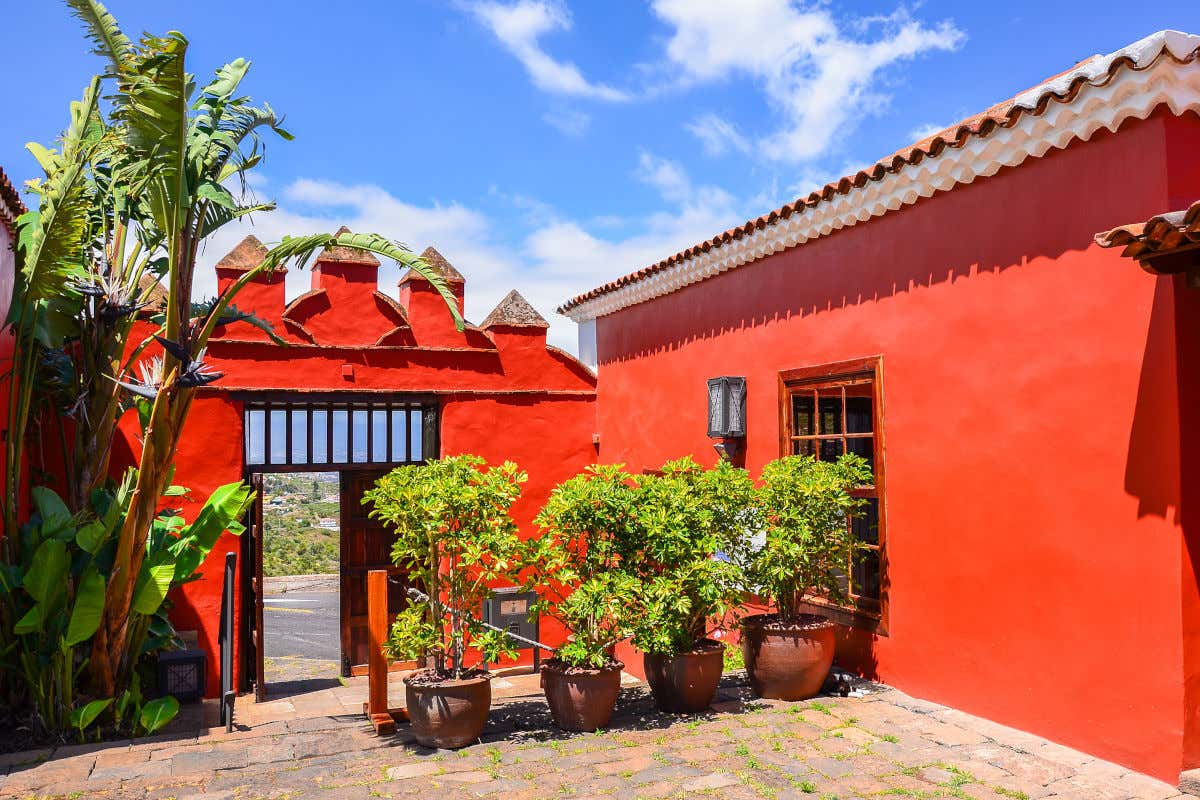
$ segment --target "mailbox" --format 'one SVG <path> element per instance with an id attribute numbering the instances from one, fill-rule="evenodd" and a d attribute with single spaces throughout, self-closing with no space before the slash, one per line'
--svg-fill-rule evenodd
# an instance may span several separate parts
<path id="1" fill-rule="evenodd" d="M 523 592 L 515 588 L 494 588 L 494 596 L 483 601 L 482 620 L 491 625 L 531 640 L 537 641 L 539 636 L 539 625 L 537 616 L 530 617 L 530 610 L 537 599 L 537 592 Z M 534 653 L 534 663 L 535 671 L 540 665 L 540 649 L 533 647 L 518 640 L 512 640 L 517 650 L 533 649 Z"/>

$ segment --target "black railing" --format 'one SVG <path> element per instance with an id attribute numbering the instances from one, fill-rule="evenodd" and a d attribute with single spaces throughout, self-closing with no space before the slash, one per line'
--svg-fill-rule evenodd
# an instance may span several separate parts
<path id="1" fill-rule="evenodd" d="M 220 682 L 221 692 L 220 721 L 226 728 L 227 733 L 232 731 L 234 705 L 236 694 L 233 683 L 234 663 L 234 589 L 237 557 L 235 552 L 227 552 L 225 560 L 222 599 L 219 633 L 220 659 Z"/>

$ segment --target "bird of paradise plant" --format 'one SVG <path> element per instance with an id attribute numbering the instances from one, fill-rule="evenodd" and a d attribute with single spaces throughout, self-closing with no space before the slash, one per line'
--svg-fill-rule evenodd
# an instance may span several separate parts
<path id="1" fill-rule="evenodd" d="M 106 66 L 71 109 L 71 121 L 57 148 L 29 145 L 46 176 L 30 185 L 38 206 L 17 220 L 18 273 L 8 322 L 17 339 L 10 374 L 3 497 L 4 563 L 1 651 L 11 654 L 23 646 L 14 615 L 31 599 L 25 585 L 30 527 L 21 525 L 21 492 L 30 482 L 28 440 L 56 429 L 63 471 L 63 507 L 75 524 L 64 545 L 77 548 L 81 529 L 99 518 L 97 499 L 119 499 L 120 508 L 97 548 L 105 554 L 94 578 L 69 571 L 57 591 L 76 604 L 85 579 L 90 600 L 102 587 L 102 600 L 75 634 L 91 631 L 73 644 L 90 652 L 65 665 L 61 679 L 69 683 L 82 664 L 92 696 L 101 702 L 129 691 L 149 622 L 136 601 L 146 582 L 171 576 L 167 586 L 190 579 L 200 564 L 164 555 L 162 503 L 172 490 L 175 451 L 196 389 L 221 377 L 204 362 L 204 350 L 217 325 L 236 317 L 268 329 L 266 323 L 232 305 L 239 291 L 256 277 L 288 262 L 306 264 L 320 249 L 338 246 L 370 251 L 394 260 L 424 277 L 440 292 L 460 329 L 464 323 L 443 277 L 403 245 L 376 234 L 321 234 L 284 238 L 262 261 L 210 301 L 197 303 L 194 293 L 197 257 L 204 242 L 223 227 L 250 214 L 270 212 L 275 205 L 243 200 L 246 176 L 264 160 L 263 136 L 291 137 L 270 105 L 255 105 L 239 90 L 251 63 L 239 58 L 218 69 L 211 81 L 199 86 L 185 67 L 189 41 L 177 31 L 130 40 L 104 6 L 95 0 L 67 0 Z M 113 444 L 119 418 L 136 406 L 142 423 L 141 449 L 117 490 L 111 477 Z M 152 336 L 134 342 L 135 320 L 152 312 L 159 327 Z M 162 308 L 146 309 L 156 290 L 166 290 Z M 234 499 L 224 498 L 223 512 L 240 512 Z"/>

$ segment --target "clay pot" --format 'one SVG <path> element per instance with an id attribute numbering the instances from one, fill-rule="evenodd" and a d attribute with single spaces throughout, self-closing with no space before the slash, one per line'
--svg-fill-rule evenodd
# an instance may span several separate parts
<path id="1" fill-rule="evenodd" d="M 416 741 L 424 746 L 436 748 L 458 748 L 478 740 L 484 728 L 489 714 L 491 698 L 490 676 L 482 675 L 456 680 L 446 680 L 433 684 L 411 683 L 405 678 L 406 694 L 406 706 Z"/>
<path id="2" fill-rule="evenodd" d="M 795 622 L 781 623 L 777 616 L 764 614 L 746 617 L 741 620 L 743 656 L 753 691 L 761 698 L 793 701 L 811 698 L 819 693 L 832 665 L 835 649 L 835 624 L 823 616 L 812 614 L 800 615 Z"/>
<path id="3" fill-rule="evenodd" d="M 541 666 L 541 683 L 555 724 L 565 731 L 593 731 L 607 726 L 611 719 L 620 688 L 620 678 L 623 664 L 619 663 L 600 669 L 571 667 L 557 660 L 549 660 Z"/>
<path id="4" fill-rule="evenodd" d="M 691 651 L 672 656 L 659 655 L 648 653 L 644 654 L 644 670 L 658 709 L 671 713 L 698 713 L 708 708 L 716 692 L 723 669 L 724 645 L 713 640 L 706 639 L 699 641 Z"/>

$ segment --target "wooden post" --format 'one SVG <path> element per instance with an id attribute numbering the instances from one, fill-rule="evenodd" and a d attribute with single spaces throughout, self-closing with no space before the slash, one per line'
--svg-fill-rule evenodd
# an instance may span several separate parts
<path id="1" fill-rule="evenodd" d="M 388 662 L 382 646 L 387 638 L 388 614 L 388 574 L 386 570 L 369 570 L 367 577 L 368 655 L 368 690 L 367 715 L 379 735 L 392 734 L 395 729 L 395 722 L 388 708 Z"/>

